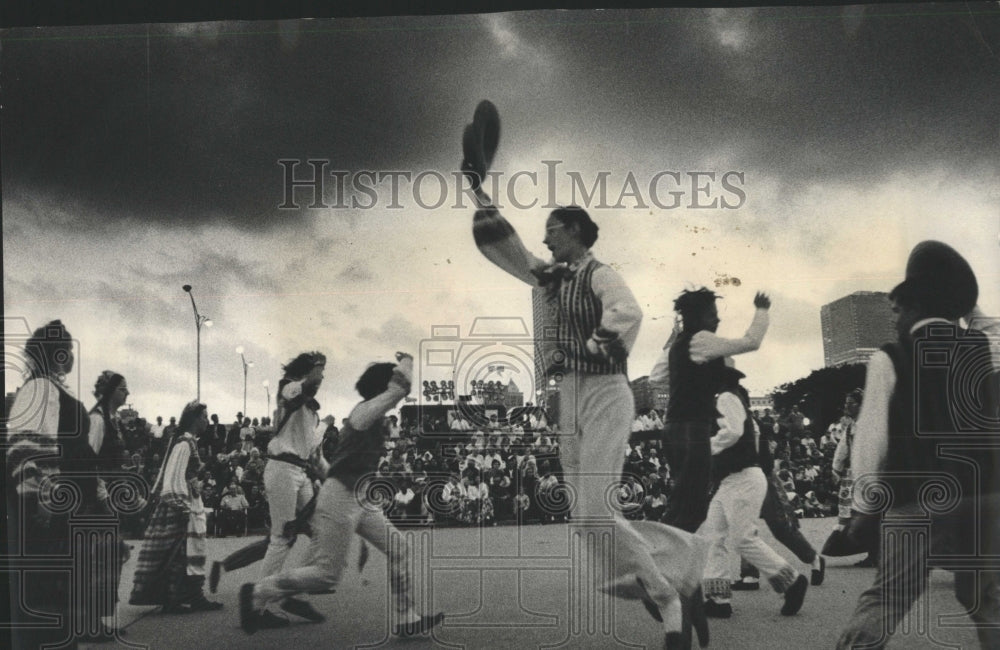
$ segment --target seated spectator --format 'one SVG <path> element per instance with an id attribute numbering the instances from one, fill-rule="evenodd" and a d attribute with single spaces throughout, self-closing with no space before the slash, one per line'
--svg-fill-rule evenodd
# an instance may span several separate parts
<path id="1" fill-rule="evenodd" d="M 257 484 L 263 484 L 263 475 L 265 463 L 261 457 L 259 449 L 254 448 L 250 451 L 250 455 L 243 473 L 242 482 L 249 485 L 244 488 L 244 492 L 249 492 L 249 486 Z"/>
<path id="2" fill-rule="evenodd" d="M 476 519 L 476 523 L 488 523 L 493 522 L 495 525 L 494 516 L 494 505 L 490 493 L 489 486 L 482 474 L 478 473 L 473 480 L 473 485 L 478 493 L 479 506 L 478 515 Z"/>
<path id="3" fill-rule="evenodd" d="M 634 474 L 629 474 L 626 478 L 625 482 L 619 487 L 618 495 L 619 503 L 625 517 L 629 519 L 641 519 L 642 515 L 642 506 L 644 502 L 644 490 Z"/>
<path id="4" fill-rule="evenodd" d="M 526 493 L 523 486 L 519 486 L 517 495 L 514 498 L 514 514 L 520 524 L 526 522 L 531 508 L 531 503 L 530 499 Z"/>
<path id="5" fill-rule="evenodd" d="M 401 522 L 409 519 L 411 505 L 414 501 L 416 495 L 412 489 L 410 479 L 403 478 L 394 496 L 392 508 L 390 512 L 390 518 L 395 522 Z"/>
<path id="6" fill-rule="evenodd" d="M 221 536 L 226 536 L 230 534 L 240 534 L 245 530 L 247 522 L 247 512 L 249 504 L 235 482 L 229 485 L 226 494 L 222 497 L 218 513 L 217 525 Z"/>
<path id="7" fill-rule="evenodd" d="M 270 525 L 268 520 L 269 512 L 267 501 L 264 494 L 264 488 L 263 484 L 254 484 L 247 496 L 247 500 L 249 505 L 247 516 L 247 527 L 254 530 L 263 529 L 269 529 Z"/>
<path id="8" fill-rule="evenodd" d="M 539 467 L 539 473 L 540 477 L 537 484 L 536 493 L 536 502 L 545 510 L 542 514 L 543 522 L 550 521 L 555 521 L 556 516 L 561 514 L 555 511 L 554 506 L 559 500 L 555 493 L 556 489 L 559 484 L 558 480 L 551 471 L 548 461 L 543 461 Z"/>
<path id="9" fill-rule="evenodd" d="M 666 505 L 666 499 L 662 493 L 661 486 L 657 483 L 653 483 L 650 489 L 650 493 L 645 499 L 643 507 L 643 514 L 646 520 L 655 521 L 659 521 L 664 513 Z"/>
<path id="10" fill-rule="evenodd" d="M 509 473 L 504 469 L 499 460 L 493 460 L 491 468 L 486 475 L 486 481 L 494 507 L 496 519 L 505 519 L 513 514 L 513 504 L 510 489 L 511 483 Z"/>
<path id="11" fill-rule="evenodd" d="M 448 482 L 444 487 L 442 491 L 442 501 L 447 509 L 449 518 L 456 520 L 461 520 L 462 514 L 465 508 L 465 501 L 467 492 L 465 486 L 460 480 L 457 473 L 451 473 Z"/>

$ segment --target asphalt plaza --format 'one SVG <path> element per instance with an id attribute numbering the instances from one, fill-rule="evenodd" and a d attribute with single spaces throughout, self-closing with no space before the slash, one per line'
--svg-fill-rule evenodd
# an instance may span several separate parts
<path id="1" fill-rule="evenodd" d="M 343 579 L 335 594 L 308 597 L 328 621 L 319 625 L 296 620 L 286 629 L 260 631 L 249 637 L 239 629 L 237 595 L 240 584 L 259 578 L 260 564 L 223 575 L 216 598 L 225 604 L 223 611 L 170 616 L 157 609 L 127 605 L 139 540 L 129 542 L 136 547 L 122 577 L 118 616 L 125 643 L 154 649 L 236 647 L 247 649 L 313 647 L 336 648 L 662 648 L 662 630 L 638 602 L 605 597 L 580 588 L 581 553 L 567 524 L 518 526 L 418 529 L 403 531 L 410 538 L 416 607 L 423 612 L 445 611 L 445 622 L 429 635 L 411 640 L 390 636 L 390 604 L 385 557 L 375 551 L 361 574 L 357 570 L 359 546 L 355 541 Z M 876 570 L 852 567 L 858 557 L 829 559 L 825 584 L 809 589 L 802 611 L 794 617 L 780 616 L 781 599 L 764 582 L 758 592 L 734 592 L 734 616 L 728 620 L 711 620 L 711 648 L 832 648 L 862 591 L 871 585 Z M 889 648 L 979 648 L 975 633 L 953 595 L 953 574 L 935 569 L 931 574 L 927 592 L 914 609 L 908 630 L 900 629 Z M 818 549 L 836 522 L 834 518 L 801 520 L 803 533 Z M 209 560 L 218 559 L 259 537 L 209 539 Z M 762 537 L 807 576 L 809 568 L 801 564 L 762 527 Z M 288 559 L 292 567 L 304 553 L 308 540 L 301 537 Z"/>

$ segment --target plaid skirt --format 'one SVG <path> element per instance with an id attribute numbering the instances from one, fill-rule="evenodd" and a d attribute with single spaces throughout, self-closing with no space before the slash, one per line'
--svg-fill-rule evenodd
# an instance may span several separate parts
<path id="1" fill-rule="evenodd" d="M 195 585 L 189 579 L 188 535 L 191 515 L 176 504 L 161 500 L 155 509 L 148 525 L 137 561 L 133 588 L 129 602 L 133 605 L 174 606 L 187 602 L 201 593 L 201 584 Z M 203 568 L 205 560 L 203 555 L 200 559 Z"/>

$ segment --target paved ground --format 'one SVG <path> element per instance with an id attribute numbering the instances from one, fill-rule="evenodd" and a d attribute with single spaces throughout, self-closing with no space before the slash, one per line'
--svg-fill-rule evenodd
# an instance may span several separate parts
<path id="1" fill-rule="evenodd" d="M 443 610 L 448 616 L 432 637 L 403 641 L 389 635 L 388 618 L 389 602 L 384 558 L 375 552 L 363 575 L 354 570 L 358 548 L 352 550 L 351 568 L 336 594 L 312 597 L 314 604 L 329 617 L 325 624 L 295 623 L 291 628 L 245 636 L 238 626 L 237 592 L 241 583 L 258 578 L 259 564 L 223 577 L 217 598 L 226 605 L 222 612 L 176 616 L 161 615 L 156 609 L 134 607 L 123 603 L 119 608 L 120 623 L 127 627 L 126 641 L 152 648 L 334 648 L 394 647 L 417 648 L 568 648 L 663 647 L 661 630 L 638 602 L 612 599 L 573 599 L 572 550 L 566 525 L 425 530 L 414 533 L 415 565 L 419 567 L 418 605 L 426 611 Z M 779 615 L 781 600 L 764 585 L 760 591 L 734 593 L 734 615 L 730 620 L 712 620 L 712 648 L 831 648 L 863 589 L 871 584 L 875 570 L 853 568 L 856 557 L 830 561 L 826 584 L 809 590 L 802 612 L 793 618 Z M 950 573 L 934 571 L 928 595 L 917 605 L 929 611 L 930 634 L 913 631 L 895 636 L 891 648 L 979 647 L 974 633 L 961 616 L 941 626 L 943 616 L 962 611 L 951 594 L 953 581 Z M 803 520 L 803 532 L 818 547 L 834 524 L 834 520 Z M 210 557 L 218 558 L 254 538 L 209 540 Z M 122 579 L 122 600 L 127 601 L 137 547 Z M 293 551 L 292 562 L 305 549 L 304 537 Z M 764 533 L 766 539 L 794 563 L 794 558 Z"/>

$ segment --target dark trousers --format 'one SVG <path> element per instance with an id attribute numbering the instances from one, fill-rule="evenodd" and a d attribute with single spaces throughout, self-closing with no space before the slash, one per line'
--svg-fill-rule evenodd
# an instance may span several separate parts
<path id="1" fill-rule="evenodd" d="M 815 560 L 817 552 L 804 537 L 799 529 L 789 526 L 785 522 L 778 520 L 764 520 L 776 540 L 787 548 L 803 563 L 810 564 Z M 742 559 L 741 566 L 741 576 L 759 578 L 759 571 L 751 564 Z"/>
<path id="2" fill-rule="evenodd" d="M 665 432 L 665 447 L 671 475 L 675 482 L 667 504 L 664 523 L 694 534 L 707 517 L 711 476 L 711 454 L 710 441 L 712 422 L 691 421 L 687 422 L 668 422 Z"/>
<path id="3" fill-rule="evenodd" d="M 938 542 L 950 532 L 946 527 L 934 527 L 930 536 L 898 527 L 883 527 L 881 534 L 883 552 L 879 558 L 878 568 L 874 584 L 860 596 L 856 609 L 837 645 L 837 649 L 860 648 L 882 648 L 910 609 L 926 589 L 930 568 L 928 564 L 932 546 L 939 556 Z M 955 572 L 955 592 L 957 600 L 969 611 L 969 615 L 976 626 L 982 648 L 1000 648 L 1000 574 L 995 571 L 979 571 L 965 570 Z M 924 515 L 923 510 L 914 504 L 891 509 L 890 514 L 895 518 L 912 518 L 918 522 Z M 928 631 L 935 615 L 928 611 L 917 611 L 912 616 L 923 618 Z M 987 554 L 995 544 L 995 539 L 984 549 Z M 983 521 L 986 526 L 997 524 Z"/>

